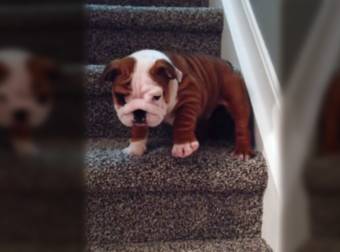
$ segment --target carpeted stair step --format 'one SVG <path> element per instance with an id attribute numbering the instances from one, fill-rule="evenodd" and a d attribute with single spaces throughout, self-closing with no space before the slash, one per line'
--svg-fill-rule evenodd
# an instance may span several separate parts
<path id="1" fill-rule="evenodd" d="M 100 4 L 115 5 L 119 5 L 126 6 L 124 5 L 139 6 L 171 6 L 176 7 L 174 6 L 181 7 L 208 7 L 209 5 L 209 0 L 88 0 L 85 2 L 92 4 Z"/>
<path id="2" fill-rule="evenodd" d="M 147 154 L 141 157 L 130 157 L 120 151 L 128 144 L 125 138 L 121 141 L 114 139 L 91 139 L 88 144 L 88 150 L 86 156 L 86 177 L 88 194 L 87 211 L 87 234 L 89 242 L 98 244 L 163 241 L 197 239 L 225 239 L 252 238 L 259 237 L 261 230 L 262 206 L 262 197 L 266 184 L 267 179 L 266 166 L 263 158 L 259 153 L 254 159 L 247 161 L 240 161 L 231 157 L 229 147 L 214 143 L 204 146 L 193 156 L 186 159 L 176 159 L 170 156 L 170 145 L 165 143 L 151 143 L 150 150 Z"/>
<path id="3" fill-rule="evenodd" d="M 221 34 L 223 27 L 223 13 L 220 9 L 214 8 L 191 8 L 169 7 L 143 7 L 96 5 L 87 5 L 86 8 L 88 27 L 86 39 L 89 64 L 104 64 L 115 58 L 126 56 L 137 50 L 148 48 L 163 50 L 169 50 L 191 52 L 200 52 L 218 56 L 220 55 L 221 41 Z"/>
<path id="4" fill-rule="evenodd" d="M 127 147 L 128 143 L 128 139 L 124 138 L 120 139 L 96 138 L 88 140 L 86 158 L 85 156 L 87 177 L 86 178 L 87 187 L 90 192 L 99 193 L 137 192 L 144 191 L 154 192 L 177 191 L 215 192 L 260 193 L 265 189 L 267 180 L 266 165 L 265 161 L 262 155 L 258 154 L 253 158 L 247 161 L 240 160 L 231 156 L 231 148 L 225 143 L 212 142 L 203 144 L 197 152 L 191 157 L 184 159 L 179 159 L 171 157 L 171 143 L 167 141 L 155 140 L 151 141 L 148 145 L 149 149 L 147 153 L 141 157 L 131 157 L 122 152 L 123 148 Z"/>
<path id="5" fill-rule="evenodd" d="M 88 252 L 102 252 L 106 251 L 115 252 L 119 252 L 123 251 L 128 252 L 191 252 L 220 252 L 224 251 L 233 252 L 268 252 L 272 251 L 268 246 L 265 241 L 259 238 L 254 239 L 229 240 L 225 240 L 185 241 L 164 242 L 148 243 L 137 244 L 121 245 L 117 245 L 93 246 L 89 248 Z"/>
<path id="6" fill-rule="evenodd" d="M 99 194 L 89 193 L 87 197 L 86 235 L 90 244 L 125 243 L 132 243 L 162 241 L 197 239 L 225 239 L 254 238 L 261 236 L 262 202 L 262 197 L 258 194 L 217 193 L 177 192 L 140 192 L 138 193 L 117 193 L 113 194 L 97 193 Z"/>

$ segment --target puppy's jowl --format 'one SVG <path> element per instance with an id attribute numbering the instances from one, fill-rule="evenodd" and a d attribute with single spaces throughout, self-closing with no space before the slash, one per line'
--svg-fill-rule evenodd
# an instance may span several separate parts
<path id="1" fill-rule="evenodd" d="M 148 128 L 157 126 L 164 122 L 171 124 L 173 128 L 173 141 L 172 156 L 183 158 L 189 156 L 199 148 L 199 143 L 195 134 L 197 122 L 201 119 L 208 119 L 217 107 L 222 105 L 230 112 L 235 124 L 235 143 L 234 154 L 245 160 L 253 154 L 250 142 L 249 127 L 250 106 L 244 83 L 240 75 L 222 60 L 213 57 L 202 55 L 189 55 L 166 53 L 153 50 L 142 50 L 121 59 L 114 60 L 105 68 L 102 78 L 113 83 L 112 87 L 114 106 L 120 120 L 125 126 L 132 128 L 131 141 L 129 147 L 124 150 L 128 153 L 134 155 L 141 155 L 146 151 Z"/>
<path id="2" fill-rule="evenodd" d="M 57 68 L 49 60 L 37 57 L 25 51 L 14 49 L 9 50 L 0 50 L 0 128 L 6 133 L 9 144 L 8 148 L 19 154 L 35 154 L 38 150 L 32 139 L 32 133 L 33 129 L 41 125 L 46 119 L 50 112 L 52 104 L 52 90 L 51 77 Z"/>

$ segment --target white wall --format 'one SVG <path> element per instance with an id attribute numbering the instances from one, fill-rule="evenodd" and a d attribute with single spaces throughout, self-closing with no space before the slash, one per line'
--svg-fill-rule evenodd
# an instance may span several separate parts
<path id="1" fill-rule="evenodd" d="M 257 20 L 258 24 L 271 57 L 275 69 L 279 76 L 280 66 L 280 51 L 281 31 L 280 27 L 281 19 L 281 0 L 250 0 L 250 2 Z"/>

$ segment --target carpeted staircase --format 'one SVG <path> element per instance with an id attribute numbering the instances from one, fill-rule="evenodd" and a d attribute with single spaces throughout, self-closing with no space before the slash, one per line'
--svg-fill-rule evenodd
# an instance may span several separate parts
<path id="1" fill-rule="evenodd" d="M 88 25 L 87 37 L 88 65 L 86 69 L 86 115 L 88 144 L 85 161 L 86 169 L 87 204 L 86 213 L 86 232 L 89 251 L 210 251 L 235 251 L 256 252 L 271 251 L 261 236 L 262 208 L 262 200 L 267 181 L 266 165 L 262 155 L 258 153 L 256 157 L 248 161 L 235 160 L 230 154 L 231 146 L 224 142 L 207 142 L 191 157 L 182 160 L 171 157 L 171 129 L 165 126 L 152 130 L 149 151 L 142 157 L 129 157 L 120 150 L 128 145 L 129 132 L 115 117 L 111 95 L 111 87 L 107 84 L 97 82 L 105 64 L 114 58 L 124 56 L 140 49 L 147 48 L 193 52 L 200 52 L 216 55 L 220 55 L 223 14 L 219 9 L 209 8 L 206 0 L 191 0 L 187 1 L 171 0 L 152 1 L 120 0 L 89 0 L 86 8 Z"/>

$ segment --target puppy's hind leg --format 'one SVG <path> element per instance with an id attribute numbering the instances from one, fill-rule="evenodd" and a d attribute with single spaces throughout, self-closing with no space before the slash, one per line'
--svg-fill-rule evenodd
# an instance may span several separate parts
<path id="1" fill-rule="evenodd" d="M 224 80 L 224 84 L 222 88 L 222 103 L 229 112 L 230 113 L 235 125 L 235 145 L 234 149 L 233 154 L 240 158 L 244 160 L 248 159 L 254 155 L 251 145 L 251 140 L 249 127 L 250 115 L 251 112 L 250 103 L 244 82 L 242 78 L 239 74 L 235 73 L 230 73 L 225 76 Z"/>

